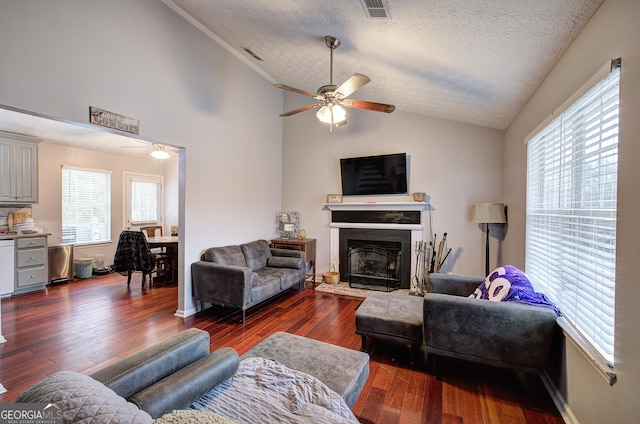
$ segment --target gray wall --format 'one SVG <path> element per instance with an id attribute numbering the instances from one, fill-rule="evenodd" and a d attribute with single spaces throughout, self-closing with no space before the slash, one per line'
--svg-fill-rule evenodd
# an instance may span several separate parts
<path id="1" fill-rule="evenodd" d="M 330 212 L 322 206 L 328 193 L 341 193 L 339 158 L 406 152 L 409 158 L 409 192 L 426 192 L 430 199 L 431 212 L 422 214 L 426 224 L 425 241 L 429 240 L 430 224 L 439 241 L 444 232 L 448 232 L 447 241 L 452 251 L 441 271 L 473 275 L 484 275 L 484 233 L 478 225 L 471 222 L 471 204 L 478 202 L 502 202 L 503 164 L 503 132 L 465 124 L 398 111 L 389 114 L 351 109 L 347 111 L 349 124 L 329 132 L 329 126 L 318 122 L 312 110 L 284 119 L 283 209 L 300 212 L 301 221 L 309 236 L 317 239 L 318 274 L 329 269 L 330 261 Z M 412 201 L 411 196 L 390 195 L 378 197 L 360 196 L 343 197 L 345 202 L 379 201 L 383 202 Z M 284 110 L 290 110 L 303 105 L 299 95 L 286 93 Z M 500 261 L 499 240 L 492 239 L 490 260 L 493 267 Z"/>
<path id="2" fill-rule="evenodd" d="M 640 145 L 637 138 L 640 133 L 640 47 L 640 28 L 637 22 L 640 17 L 640 2 L 633 0 L 607 0 L 570 47 L 506 132 L 505 159 L 505 198 L 509 206 L 510 224 L 505 246 L 505 261 L 524 267 L 525 219 L 526 148 L 523 142 L 525 136 L 611 58 L 622 57 L 620 96 L 620 112 L 616 288 L 615 361 L 618 382 L 611 388 L 572 342 L 566 340 L 562 359 L 562 374 L 554 378 L 556 386 L 568 405 L 567 416 L 582 424 L 617 423 L 637 422 L 640 408 L 637 398 L 637 387 L 640 380 L 640 338 L 638 334 L 640 310 L 636 305 L 640 295 L 637 273 L 637 257 L 640 250 L 640 228 L 638 214 L 640 207 L 640 166 Z"/>

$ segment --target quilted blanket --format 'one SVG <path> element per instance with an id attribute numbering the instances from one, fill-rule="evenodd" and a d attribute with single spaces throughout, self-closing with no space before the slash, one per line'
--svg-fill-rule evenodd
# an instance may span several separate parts
<path id="1" fill-rule="evenodd" d="M 235 375 L 212 389 L 191 405 L 190 408 L 216 413 L 242 423 L 298 423 L 303 424 L 316 423 L 320 424 L 333 423 L 359 423 L 341 396 L 336 393 L 315 377 L 286 367 L 273 360 L 255 357 L 245 359 L 240 362 L 239 368 Z"/>

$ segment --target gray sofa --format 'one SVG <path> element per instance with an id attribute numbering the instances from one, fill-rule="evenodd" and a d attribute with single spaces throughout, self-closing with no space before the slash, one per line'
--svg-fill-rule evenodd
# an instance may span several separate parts
<path id="1" fill-rule="evenodd" d="M 220 387 L 224 393 L 233 380 L 240 379 L 238 375 L 245 362 L 254 359 L 264 361 L 270 359 L 277 361 L 277 367 L 281 365 L 315 377 L 329 388 L 347 411 L 355 403 L 369 375 L 369 357 L 364 353 L 286 333 L 275 333 L 239 358 L 234 348 L 223 348 L 209 353 L 210 337 L 208 332 L 198 329 L 189 329 L 111 365 L 89 376 L 75 372 L 63 371 L 50 375 L 17 397 L 16 402 L 27 403 L 55 403 L 62 411 L 64 422 L 83 423 L 129 423 L 174 422 L 172 415 L 207 398 L 211 390 Z M 234 398 L 225 405 L 232 415 L 246 406 L 244 412 L 251 414 L 262 396 L 268 398 L 269 389 L 265 387 L 266 392 L 242 393 L 242 399 Z M 313 401 L 313 395 L 295 396 L 297 405 Z M 308 393 L 319 387 L 308 385 L 304 378 L 302 392 Z M 238 421 L 257 422 L 251 417 L 235 416 Z M 264 386 L 263 377 L 253 376 L 259 387 Z M 277 383 L 276 392 L 291 393 Z M 240 388 L 249 386 L 241 383 Z M 224 414 L 215 410 L 215 414 Z"/>
<path id="2" fill-rule="evenodd" d="M 301 289 L 304 284 L 306 261 L 304 252 L 284 249 L 272 249 L 266 240 L 257 240 L 246 244 L 210 248 L 206 250 L 199 261 L 192 263 L 191 268 L 193 289 L 195 300 L 200 302 L 202 311 L 205 302 L 222 306 L 240 309 L 242 314 L 241 322 L 244 322 L 247 309 L 297 285 Z"/>
<path id="3" fill-rule="evenodd" d="M 442 274 L 431 274 L 427 291 L 423 305 L 424 339 L 427 353 L 451 357 L 538 374 L 543 373 L 547 362 L 552 342 L 558 329 L 555 312 L 547 307 L 514 302 L 498 302 L 468 298 L 485 278 Z"/>
<path id="4" fill-rule="evenodd" d="M 434 273 L 430 275 L 426 297 L 422 298 L 403 294 L 375 292 L 369 295 L 357 309 L 355 315 L 356 333 L 362 335 L 362 350 L 367 351 L 367 338 L 376 338 L 409 345 L 416 351 L 423 346 L 429 359 L 436 355 L 445 356 L 538 374 L 543 373 L 557 329 L 556 314 L 552 309 L 542 306 L 513 302 L 502 302 L 476 299 L 467 297 L 483 282 L 485 278 Z"/>

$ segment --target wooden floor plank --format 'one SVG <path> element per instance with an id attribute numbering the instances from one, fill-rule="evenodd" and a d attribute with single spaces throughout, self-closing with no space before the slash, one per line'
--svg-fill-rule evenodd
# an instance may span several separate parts
<path id="1" fill-rule="evenodd" d="M 354 312 L 363 299 L 317 292 L 312 289 L 291 290 L 250 310 L 245 323 L 241 325 L 237 311 L 215 306 L 185 319 L 174 316 L 177 306 L 177 286 L 154 286 L 143 291 L 136 276 L 128 289 L 125 277 L 116 274 L 51 286 L 45 291 L 2 299 L 2 334 L 8 341 L 0 345 L 0 382 L 9 392 L 0 395 L 0 402 L 12 402 L 23 391 L 51 373 L 62 370 L 73 370 L 89 374 L 170 336 L 192 327 L 204 329 L 211 334 L 211 349 L 230 346 L 242 354 L 274 332 L 283 331 L 358 350 L 361 346 L 361 337 L 355 334 Z M 409 347 L 373 340 L 369 345 L 370 375 L 360 396 L 353 408 L 354 413 L 362 423 L 453 423 L 457 424 L 510 423 L 514 422 L 558 424 L 564 422 L 539 380 L 526 390 L 509 371 L 493 369 L 447 358 L 439 358 L 435 372 L 427 373 L 425 363 L 412 364 Z"/>

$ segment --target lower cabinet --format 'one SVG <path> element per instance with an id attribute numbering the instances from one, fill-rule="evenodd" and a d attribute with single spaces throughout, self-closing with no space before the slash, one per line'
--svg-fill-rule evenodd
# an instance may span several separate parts
<path id="1" fill-rule="evenodd" d="M 14 294 L 22 293 L 44 289 L 47 282 L 48 271 L 47 239 L 47 236 L 37 237 L 15 238 L 15 281 Z"/>

